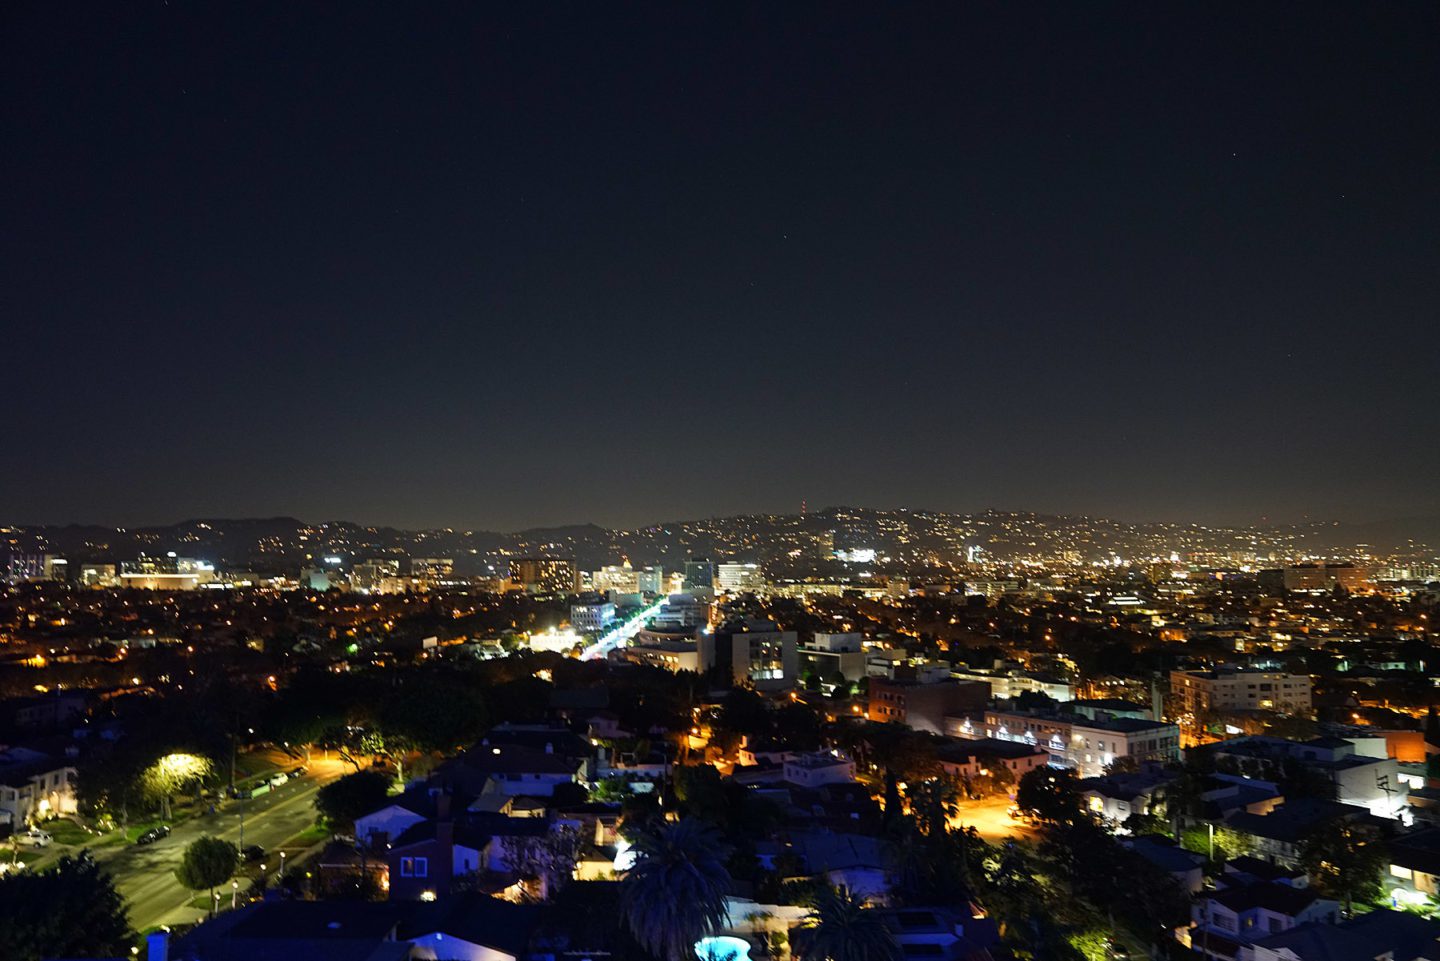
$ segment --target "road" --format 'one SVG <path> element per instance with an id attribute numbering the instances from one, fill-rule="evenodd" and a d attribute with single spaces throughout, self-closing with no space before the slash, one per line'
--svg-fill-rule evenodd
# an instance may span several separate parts
<path id="1" fill-rule="evenodd" d="M 621 646 L 635 636 L 645 625 L 652 618 L 667 604 L 666 600 L 661 600 L 646 608 L 622 624 L 613 628 L 583 650 L 580 659 L 588 660 L 606 657 L 612 651 Z"/>
<path id="2" fill-rule="evenodd" d="M 952 819 L 951 826 L 956 828 L 973 826 L 985 841 L 994 845 L 1011 837 L 1027 838 L 1033 836 L 1034 830 L 1027 822 L 1011 817 L 1008 812 L 1014 802 L 1002 794 L 977 800 L 964 800 L 959 803 L 957 817 Z"/>
<path id="3" fill-rule="evenodd" d="M 312 775 L 295 779 L 254 800 L 229 802 L 215 815 L 200 815 L 176 826 L 169 837 L 148 845 L 129 845 L 97 849 L 93 855 L 113 874 L 117 888 L 128 904 L 131 926 L 140 931 L 159 924 L 175 925 L 193 923 L 205 913 L 190 906 L 197 893 L 181 886 L 174 873 L 188 844 L 204 835 L 211 835 L 240 844 L 242 808 L 244 823 L 244 845 L 260 844 L 273 859 L 279 856 L 273 849 L 315 823 L 313 800 L 318 788 L 350 770 L 337 762 L 310 764 Z M 228 905 L 229 891 L 225 892 L 221 903 Z M 278 863 L 266 866 L 277 871 Z"/>

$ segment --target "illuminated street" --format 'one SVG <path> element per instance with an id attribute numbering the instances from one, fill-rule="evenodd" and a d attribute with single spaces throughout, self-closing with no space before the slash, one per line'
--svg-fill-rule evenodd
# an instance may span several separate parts
<path id="1" fill-rule="evenodd" d="M 951 821 L 952 828 L 974 827 L 983 839 L 990 843 L 998 843 L 1010 837 L 1031 838 L 1035 833 L 1033 827 L 1026 821 L 1012 818 L 1008 812 L 1013 803 L 1007 796 L 1000 795 L 978 800 L 966 800 L 959 803 L 959 815 Z"/>
<path id="2" fill-rule="evenodd" d="M 611 629 L 594 643 L 584 649 L 580 659 L 587 660 L 602 658 L 635 636 L 665 605 L 666 601 L 662 600 L 644 609 L 621 625 Z"/>

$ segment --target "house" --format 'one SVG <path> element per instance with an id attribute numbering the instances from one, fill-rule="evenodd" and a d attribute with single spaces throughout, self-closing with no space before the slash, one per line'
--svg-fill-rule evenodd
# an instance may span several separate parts
<path id="1" fill-rule="evenodd" d="M 1378 908 L 1338 925 L 1311 922 L 1255 941 L 1242 953 L 1242 961 L 1432 961 L 1440 956 L 1440 921 L 1428 919 L 1406 912 Z"/>
<path id="2" fill-rule="evenodd" d="M 1183 889 L 1192 894 L 1198 893 L 1204 886 L 1204 873 L 1205 857 L 1182 848 L 1172 840 L 1161 835 L 1142 835 L 1128 841 L 1127 845 L 1132 851 L 1171 876 Z"/>
<path id="3" fill-rule="evenodd" d="M 75 792 L 76 768 L 67 760 L 24 747 L 0 747 L 0 825 L 18 829 L 32 822 L 60 815 L 74 814 L 77 810 L 77 800 Z"/>
<path id="4" fill-rule="evenodd" d="M 382 807 L 355 820 L 354 837 L 360 842 L 374 849 L 382 848 L 392 839 L 399 836 L 411 827 L 436 817 L 442 804 L 448 807 L 454 800 L 439 788 L 421 787 L 409 789 L 403 794 L 390 800 Z"/>
<path id="5" fill-rule="evenodd" d="M 881 919 L 899 946 L 903 957 L 909 961 L 990 961 L 990 947 L 1000 943 L 998 928 L 994 921 L 981 915 L 967 897 L 957 901 L 971 906 L 968 911 L 920 906 L 908 906 L 902 909 L 876 908 L 869 909 Z"/>
<path id="6" fill-rule="evenodd" d="M 548 797 L 553 796 L 557 788 L 569 784 L 588 784 L 585 761 L 550 750 L 540 750 L 518 745 L 486 744 L 482 743 L 441 764 L 431 776 L 431 784 L 443 784 L 457 791 L 479 796 L 488 786 L 503 794 Z"/>
<path id="7" fill-rule="evenodd" d="M 411 944 L 398 939 L 397 932 L 404 915 L 405 906 L 359 901 L 266 901 L 225 912 L 200 925 L 172 945 L 168 956 L 175 961 L 288 961 L 300 958 L 313 958 L 328 961 L 404 961 L 410 957 Z"/>
<path id="8" fill-rule="evenodd" d="M 158 953 L 153 942 L 150 956 L 180 961 L 295 961 L 300 958 L 321 961 L 516 961 L 531 956 L 530 943 L 539 919 L 536 907 L 514 904 L 479 894 L 468 894 L 438 902 L 290 901 L 263 901 L 218 915 L 167 946 L 162 940 Z"/>
<path id="9" fill-rule="evenodd" d="M 1309 887 L 1309 875 L 1302 869 L 1290 868 L 1264 861 L 1248 855 L 1243 855 L 1227 859 L 1222 870 L 1224 884 L 1231 886 L 1236 886 L 1265 882 L 1276 883 L 1298 888 Z"/>
<path id="10" fill-rule="evenodd" d="M 551 823 L 542 818 L 514 817 L 490 813 L 463 812 L 452 819 L 447 812 L 434 819 L 414 825 L 394 839 L 387 850 L 389 897 L 393 900 L 427 900 L 449 894 L 455 879 L 485 872 L 508 876 L 518 867 L 511 862 L 505 839 L 543 836 L 552 829 Z"/>
<path id="11" fill-rule="evenodd" d="M 540 919 L 540 909 L 532 905 L 518 905 L 482 894 L 470 893 L 419 905 L 398 926 L 397 939 L 411 944 L 411 961 L 513 961 L 530 956 L 530 943 Z"/>
<path id="12" fill-rule="evenodd" d="M 1292 867 L 1298 866 L 1305 840 L 1326 825 L 1338 821 L 1373 820 L 1365 809 L 1332 801 L 1310 798 L 1299 798 L 1280 805 L 1263 816 L 1239 811 L 1224 820 L 1225 826 L 1249 839 L 1255 854 L 1262 859 Z"/>
<path id="13" fill-rule="evenodd" d="M 1364 753 L 1368 750 L 1383 750 L 1383 740 L 1366 738 L 1356 740 L 1334 737 L 1319 737 L 1303 742 L 1274 737 L 1252 736 L 1223 741 L 1211 748 L 1216 759 L 1235 765 L 1240 773 L 1260 777 L 1279 777 L 1287 766 L 1299 766 L 1334 785 L 1335 797 L 1340 802 L 1365 808 L 1378 817 L 1397 818 L 1406 802 L 1406 791 L 1400 780 L 1398 762 L 1393 758 Z M 1378 740 L 1378 749 L 1370 744 Z"/>
<path id="14" fill-rule="evenodd" d="M 1190 935 L 1191 947 L 1209 957 L 1226 961 L 1242 958 L 1241 948 L 1261 938 L 1286 931 L 1310 922 L 1336 923 L 1339 919 L 1340 903 L 1319 896 L 1316 892 L 1283 884 L 1262 882 L 1225 888 L 1200 894 L 1192 907 L 1194 926 Z"/>
<path id="15" fill-rule="evenodd" d="M 1389 845 L 1390 861 L 1386 886 L 1395 885 L 1392 895 L 1397 901 L 1409 901 L 1427 898 L 1434 900 L 1440 899 L 1440 828 L 1430 828 L 1392 839 Z"/>
<path id="16" fill-rule="evenodd" d="M 1157 765 L 1147 765 L 1144 769 L 1133 772 L 1115 773 L 1081 780 L 1078 786 L 1089 810 L 1116 824 L 1122 824 L 1132 815 L 1147 815 L 1157 800 L 1163 798 L 1167 787 L 1179 778 L 1178 774 L 1165 770 Z"/>
<path id="17" fill-rule="evenodd" d="M 857 895 L 883 902 L 889 891 L 888 867 L 889 863 L 888 844 L 877 837 L 819 830 L 793 833 L 788 841 L 757 843 L 756 852 L 762 865 L 772 871 L 783 863 L 776 860 L 783 855 L 790 855 L 798 859 L 803 872 L 785 880 L 794 880 L 822 874 L 831 886 L 845 886 Z"/>
<path id="18" fill-rule="evenodd" d="M 830 784 L 849 783 L 855 781 L 855 766 L 853 760 L 836 752 L 815 752 L 794 757 L 783 761 L 783 780 L 800 787 L 813 788 Z"/>
<path id="19" fill-rule="evenodd" d="M 1027 772 L 1050 762 L 1050 754 L 1044 749 L 1024 743 L 990 738 L 981 738 L 974 740 L 953 740 L 940 746 L 937 751 L 937 759 L 941 768 L 947 775 L 967 781 L 1001 768 L 1009 769 L 1015 783 Z"/>

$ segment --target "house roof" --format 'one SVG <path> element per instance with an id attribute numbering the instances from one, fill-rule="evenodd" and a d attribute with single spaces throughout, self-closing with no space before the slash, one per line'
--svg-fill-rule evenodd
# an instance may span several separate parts
<path id="1" fill-rule="evenodd" d="M 1392 952 L 1396 961 L 1420 957 L 1440 935 L 1440 921 L 1424 918 L 1408 912 L 1385 909 L 1377 909 L 1357 917 L 1343 924 L 1344 929 L 1360 936 L 1373 947 L 1379 946 Z"/>
<path id="2" fill-rule="evenodd" d="M 1375 961 L 1377 954 L 1376 946 L 1363 936 L 1336 925 L 1308 922 L 1287 931 L 1256 940 L 1255 944 L 1276 953 L 1287 951 L 1303 961 Z"/>
<path id="3" fill-rule="evenodd" d="M 515 904 L 479 893 L 465 893 L 431 902 L 416 903 L 409 917 L 401 923 L 398 933 L 399 937 L 406 939 L 437 933 L 494 949 L 516 957 L 525 956 L 535 928 L 540 918 L 540 908 L 533 906 Z"/>
<path id="4" fill-rule="evenodd" d="M 1242 875 L 1265 881 L 1277 881 L 1283 878 L 1296 878 L 1305 876 L 1305 872 L 1282 867 L 1249 855 L 1241 855 L 1227 860 L 1224 866 L 1225 874 Z"/>
<path id="5" fill-rule="evenodd" d="M 1133 839 L 1131 849 L 1146 860 L 1168 873 L 1187 873 L 1196 869 L 1204 863 L 1205 858 L 1201 855 L 1185 850 L 1163 836 L 1145 835 Z"/>
<path id="6" fill-rule="evenodd" d="M 487 812 L 470 812 L 457 817 L 453 823 L 453 843 L 480 850 L 494 837 L 541 836 L 549 830 L 549 822 L 542 818 L 514 818 Z M 396 837 L 391 848 L 396 849 L 436 839 L 438 821 L 428 820 L 412 825 Z"/>
<path id="7" fill-rule="evenodd" d="M 1302 912 L 1321 898 L 1314 891 L 1271 882 L 1261 882 L 1253 884 L 1223 889 L 1206 894 L 1205 899 L 1223 906 L 1236 913 L 1240 913 L 1261 908 L 1282 915 L 1293 917 Z"/>
<path id="8" fill-rule="evenodd" d="M 407 907 L 397 903 L 325 901 L 271 901 L 250 905 L 221 915 L 197 927 L 174 945 L 170 956 L 180 961 L 197 958 L 206 961 L 293 961 L 296 957 L 316 961 L 402 961 L 409 956 L 410 944 L 388 940 Z"/>
<path id="9" fill-rule="evenodd" d="M 1390 842 L 1390 859 L 1392 864 L 1433 875 L 1440 875 L 1440 828 L 1431 828 L 1397 838 Z"/>

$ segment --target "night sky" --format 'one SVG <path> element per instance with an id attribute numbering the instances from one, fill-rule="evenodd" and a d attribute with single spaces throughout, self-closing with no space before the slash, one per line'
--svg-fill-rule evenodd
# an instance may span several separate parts
<path id="1" fill-rule="evenodd" d="M 500 529 L 588 521 L 609 525 L 835 504 L 963 510 L 997 508 L 1223 522 L 1320 517 L 1361 520 L 1440 512 L 1440 12 L 1436 3 L 1052 4 L 585 4 L 43 3 L 0 13 L 0 223 L 4 380 L 0 522 L 162 523 L 198 516 L 291 515 L 397 525 Z"/>

